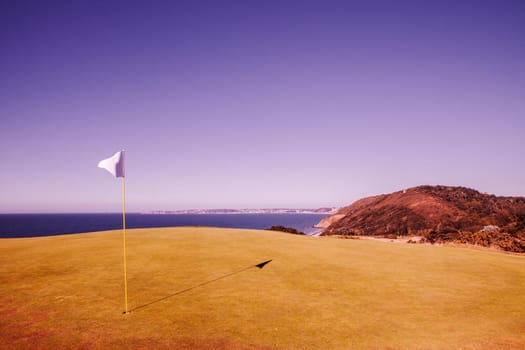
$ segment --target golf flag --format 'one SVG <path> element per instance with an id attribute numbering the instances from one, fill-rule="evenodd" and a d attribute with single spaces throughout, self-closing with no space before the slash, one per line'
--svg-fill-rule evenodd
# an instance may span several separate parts
<path id="1" fill-rule="evenodd" d="M 123 259 L 124 281 L 124 289 L 125 309 L 124 314 L 129 313 L 128 304 L 127 281 L 126 252 L 126 209 L 125 182 L 124 159 L 124 150 L 117 152 L 111 157 L 105 159 L 99 162 L 98 165 L 99 168 L 105 169 L 111 173 L 115 177 L 122 177 L 122 212 L 123 234 Z"/>
<path id="2" fill-rule="evenodd" d="M 113 176 L 118 177 L 125 177 L 125 173 L 124 162 L 125 154 L 124 150 L 117 152 L 111 157 L 102 160 L 98 163 L 98 167 L 105 169 L 110 172 Z"/>

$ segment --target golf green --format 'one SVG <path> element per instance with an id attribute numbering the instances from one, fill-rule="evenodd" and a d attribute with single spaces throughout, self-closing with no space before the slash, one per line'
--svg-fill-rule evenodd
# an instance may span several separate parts
<path id="1" fill-rule="evenodd" d="M 525 349 L 525 257 L 472 249 L 413 244 L 397 244 L 360 240 L 345 240 L 328 237 L 309 237 L 269 231 L 191 227 L 128 230 L 127 236 L 127 267 L 129 314 L 124 314 L 124 286 L 121 231 L 116 231 L 21 239 L 0 239 L 0 348 L 13 349 L 99 348 L 236 349 Z M 273 260 L 260 269 L 254 265 Z"/>

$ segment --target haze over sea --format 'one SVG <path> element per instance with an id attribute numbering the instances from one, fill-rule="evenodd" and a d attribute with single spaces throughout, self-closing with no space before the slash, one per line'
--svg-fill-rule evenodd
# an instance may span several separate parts
<path id="1" fill-rule="evenodd" d="M 161 215 L 133 213 L 127 213 L 126 218 L 126 225 L 128 229 L 135 228 L 166 227 L 177 226 L 205 226 L 231 228 L 263 229 L 278 225 L 295 228 L 310 235 L 318 231 L 312 227 L 327 215 L 319 214 L 165 214 Z M 122 228 L 122 214 L 118 213 L 99 214 L 101 213 L 71 214 L 0 214 L 0 238 L 15 238 L 45 236 L 110 230 Z"/>

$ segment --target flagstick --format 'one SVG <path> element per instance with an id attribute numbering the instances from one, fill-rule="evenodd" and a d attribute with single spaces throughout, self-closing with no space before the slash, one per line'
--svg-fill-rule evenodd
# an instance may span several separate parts
<path id="1" fill-rule="evenodd" d="M 126 208 L 125 203 L 125 177 L 122 177 L 122 200 L 123 222 L 123 252 L 124 274 L 124 280 L 125 302 L 125 312 L 123 313 L 127 314 L 128 312 L 128 307 L 127 284 L 127 278 L 126 255 L 126 216 L 125 212 Z"/>

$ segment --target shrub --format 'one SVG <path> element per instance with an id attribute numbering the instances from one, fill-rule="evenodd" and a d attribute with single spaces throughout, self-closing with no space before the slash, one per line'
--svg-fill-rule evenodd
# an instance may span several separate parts
<path id="1" fill-rule="evenodd" d="M 304 235 L 306 233 L 297 230 L 294 228 L 278 225 L 276 226 L 272 226 L 266 230 L 277 231 L 278 231 L 294 234 Z"/>

